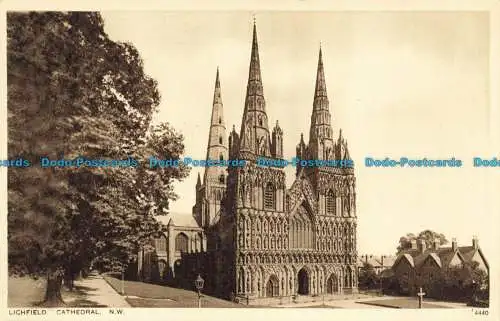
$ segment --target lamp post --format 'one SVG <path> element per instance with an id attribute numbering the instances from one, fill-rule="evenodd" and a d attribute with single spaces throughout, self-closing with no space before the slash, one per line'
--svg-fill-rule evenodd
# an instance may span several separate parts
<path id="1" fill-rule="evenodd" d="M 198 276 L 195 281 L 195 286 L 197 290 L 198 294 L 198 308 L 201 308 L 201 290 L 203 289 L 204 285 L 204 281 L 202 277 L 201 277 L 199 273 Z"/>

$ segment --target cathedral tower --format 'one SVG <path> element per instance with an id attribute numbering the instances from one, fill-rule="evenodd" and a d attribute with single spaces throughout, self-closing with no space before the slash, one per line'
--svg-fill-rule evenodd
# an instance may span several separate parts
<path id="1" fill-rule="evenodd" d="M 355 186 L 354 169 L 350 167 L 313 166 L 304 168 L 298 167 L 295 179 L 291 187 L 286 190 L 283 163 L 283 132 L 278 123 L 270 130 L 262 81 L 256 27 L 254 22 L 245 104 L 239 136 L 234 126 L 228 138 L 229 159 L 246 160 L 243 167 L 227 167 L 226 191 L 219 217 L 215 224 L 209 228 L 213 246 L 208 246 L 214 266 L 213 279 L 218 295 L 250 304 L 276 304 L 293 301 L 301 296 L 319 296 L 333 297 L 357 292 Z M 338 138 L 334 138 L 327 94 L 322 50 L 320 49 L 316 74 L 316 81 L 308 142 L 302 134 L 296 150 L 297 157 L 304 160 L 349 160 L 347 144 L 341 132 Z M 206 170 L 203 183 L 197 184 L 204 201 L 196 204 L 222 204 L 206 190 L 223 189 L 218 178 L 221 174 L 216 169 L 212 171 Z M 213 115 L 207 157 L 224 154 L 225 145 L 211 142 L 226 128 L 214 122 Z M 214 114 L 222 114 L 222 103 L 214 97 Z M 216 85 L 216 97 L 220 88 Z"/>
<path id="2" fill-rule="evenodd" d="M 193 214 L 199 225 L 205 227 L 211 225 L 216 217 L 220 212 L 226 189 L 227 167 L 219 166 L 209 166 L 205 168 L 202 184 L 198 175 L 197 190 L 197 197 L 196 204 L 193 208 Z M 206 159 L 215 161 L 228 159 L 228 154 L 226 130 L 224 121 L 220 82 L 219 77 L 219 69 L 217 68 L 211 118 L 208 139 Z"/>

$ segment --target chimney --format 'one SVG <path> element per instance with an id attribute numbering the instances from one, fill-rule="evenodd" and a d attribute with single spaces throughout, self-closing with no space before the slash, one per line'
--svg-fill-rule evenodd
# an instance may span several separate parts
<path id="1" fill-rule="evenodd" d="M 384 266 L 384 261 L 385 255 L 382 255 L 381 258 L 381 264 L 383 268 Z"/>
<path id="2" fill-rule="evenodd" d="M 452 238 L 452 251 L 456 251 L 458 247 L 457 248 L 457 243 L 456 238 Z"/>
<path id="3" fill-rule="evenodd" d="M 426 244 L 425 239 L 419 239 L 418 241 L 419 245 L 419 249 L 421 253 L 424 253 L 426 249 Z"/>
<path id="4" fill-rule="evenodd" d="M 440 240 L 439 238 L 435 238 L 433 241 L 433 248 L 434 250 L 438 250 L 440 247 Z"/>
<path id="5" fill-rule="evenodd" d="M 477 236 L 473 236 L 472 243 L 473 248 L 476 250 L 477 250 L 479 246 L 478 245 L 478 240 Z"/>
<path id="6" fill-rule="evenodd" d="M 411 242 L 411 249 L 413 250 L 417 249 L 417 241 L 416 239 L 412 239 Z"/>

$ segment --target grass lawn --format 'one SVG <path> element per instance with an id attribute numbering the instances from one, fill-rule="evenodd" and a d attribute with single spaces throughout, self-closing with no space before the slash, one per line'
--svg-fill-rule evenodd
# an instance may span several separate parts
<path id="1" fill-rule="evenodd" d="M 46 282 L 45 278 L 40 278 L 37 280 L 27 277 L 9 277 L 8 282 L 8 308 L 23 307 L 34 307 L 39 305 L 44 299 L 46 288 Z M 67 307 L 106 307 L 90 299 L 92 291 L 95 290 L 82 286 L 75 286 L 72 292 L 63 287 L 61 289 L 61 295 Z"/>
<path id="2" fill-rule="evenodd" d="M 356 303 L 359 303 L 378 306 L 392 308 L 418 309 L 418 299 L 414 298 L 396 298 L 394 299 L 375 300 L 371 301 L 360 301 Z M 423 308 L 449 308 L 447 307 L 432 303 L 425 302 L 424 298 Z"/>
<path id="3" fill-rule="evenodd" d="M 46 282 L 44 279 L 35 280 L 31 278 L 27 277 L 8 277 L 8 307 L 33 307 L 44 299 Z"/>
<path id="4" fill-rule="evenodd" d="M 181 307 L 185 308 L 192 307 L 198 307 L 198 294 L 193 291 L 146 283 L 135 281 L 125 281 L 125 295 L 128 296 L 127 301 L 132 307 Z M 241 308 L 246 306 L 228 301 L 204 295 L 202 298 L 202 306 L 214 308 Z M 121 291 L 121 280 L 105 274 L 104 278 L 119 294 Z"/>

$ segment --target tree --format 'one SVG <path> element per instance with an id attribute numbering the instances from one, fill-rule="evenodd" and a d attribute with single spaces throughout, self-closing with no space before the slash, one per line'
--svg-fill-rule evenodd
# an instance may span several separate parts
<path id="1" fill-rule="evenodd" d="M 10 274 L 47 275 L 46 306 L 62 305 L 61 288 L 62 278 L 70 279 L 93 261 L 107 262 L 108 266 L 123 269 L 133 260 L 139 248 L 148 244 L 150 239 L 165 228 L 153 216 L 168 213 L 169 202 L 175 199 L 172 182 L 185 178 L 189 172 L 185 167 L 162 169 L 111 167 L 101 170 L 86 166 L 75 168 L 41 168 L 38 157 L 46 156 L 52 159 L 71 159 L 81 156 L 91 159 L 127 159 L 141 162 L 154 153 L 175 159 L 184 152 L 183 137 L 167 124 L 151 126 L 152 115 L 157 109 L 160 98 L 156 82 L 144 74 L 142 61 L 137 50 L 130 44 L 111 41 L 104 31 L 104 22 L 97 12 L 31 12 L 27 13 L 9 13 L 7 17 L 8 59 L 8 158 L 22 157 L 34 165 L 20 169 L 12 168 L 8 169 L 8 226 L 9 270 Z"/>
<path id="2" fill-rule="evenodd" d="M 444 245 L 449 243 L 444 234 L 435 232 L 431 230 L 424 230 L 417 234 L 409 233 L 404 236 L 400 238 L 398 247 L 397 248 L 397 254 L 401 253 L 404 250 L 411 248 L 411 241 L 421 239 L 425 240 L 427 247 L 431 247 L 435 239 L 439 239 L 440 244 Z"/>
<path id="3" fill-rule="evenodd" d="M 376 288 L 380 286 L 380 279 L 375 270 L 373 266 L 369 263 L 365 262 L 360 270 L 358 279 L 358 283 L 360 287 L 367 289 L 372 289 Z"/>

